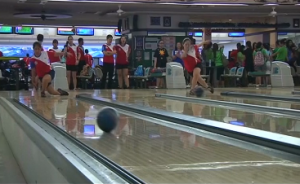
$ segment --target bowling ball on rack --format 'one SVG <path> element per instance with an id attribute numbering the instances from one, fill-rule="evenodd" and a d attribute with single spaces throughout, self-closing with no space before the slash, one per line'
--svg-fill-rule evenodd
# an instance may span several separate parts
<path id="1" fill-rule="evenodd" d="M 119 121 L 119 115 L 116 109 L 109 107 L 103 107 L 99 112 L 97 116 L 97 123 L 99 128 L 104 132 L 109 133 L 114 130 L 117 126 Z"/>
<path id="2" fill-rule="evenodd" d="M 198 86 L 199 87 L 195 87 L 194 92 L 197 98 L 198 97 L 203 97 L 204 95 L 204 89 L 203 88 Z"/>

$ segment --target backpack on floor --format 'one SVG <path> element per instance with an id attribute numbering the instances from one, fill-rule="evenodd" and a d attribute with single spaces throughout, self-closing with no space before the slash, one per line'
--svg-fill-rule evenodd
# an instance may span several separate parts
<path id="1" fill-rule="evenodd" d="M 263 51 L 257 51 L 254 58 L 254 65 L 256 66 L 260 66 L 264 65 L 265 61 L 264 63 L 264 56 L 262 52 Z"/>
<path id="2" fill-rule="evenodd" d="M 144 76 L 144 72 L 143 67 L 142 65 L 139 65 L 135 71 L 134 74 L 134 76 Z"/>

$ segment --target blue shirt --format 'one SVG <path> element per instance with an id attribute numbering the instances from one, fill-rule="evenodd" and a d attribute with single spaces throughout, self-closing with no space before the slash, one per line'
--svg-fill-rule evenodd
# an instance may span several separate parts
<path id="1" fill-rule="evenodd" d="M 177 58 L 172 61 L 180 63 L 184 68 L 184 64 L 182 59 L 181 58 L 176 56 L 176 57 Z M 173 51 L 173 55 L 177 55 L 174 53 L 179 51 L 175 50 Z M 182 52 L 181 50 L 180 52 Z M 180 53 L 180 55 L 181 55 L 181 54 Z"/>

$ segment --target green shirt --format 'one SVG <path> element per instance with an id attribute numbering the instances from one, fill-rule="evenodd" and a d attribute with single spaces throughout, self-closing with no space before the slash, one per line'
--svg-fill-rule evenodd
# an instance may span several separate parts
<path id="1" fill-rule="evenodd" d="M 279 48 L 276 53 L 277 53 L 276 58 L 277 61 L 281 61 L 285 62 L 287 59 L 288 51 L 286 47 L 287 46 L 283 46 Z"/>
<path id="2" fill-rule="evenodd" d="M 213 55 L 212 49 L 206 49 L 205 52 L 205 62 L 209 62 L 209 60 L 213 61 L 214 56 Z"/>
<path id="3" fill-rule="evenodd" d="M 214 59 L 216 67 L 217 66 L 223 66 L 223 48 L 220 48 L 220 50 L 216 51 L 216 58 Z"/>
<path id="4" fill-rule="evenodd" d="M 237 60 L 239 64 L 240 67 L 243 66 L 243 62 L 245 61 L 245 56 L 242 52 L 238 52 L 237 56 Z"/>

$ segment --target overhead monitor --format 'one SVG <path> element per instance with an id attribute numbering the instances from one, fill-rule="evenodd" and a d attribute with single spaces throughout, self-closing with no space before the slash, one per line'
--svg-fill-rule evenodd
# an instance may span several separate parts
<path id="1" fill-rule="evenodd" d="M 230 32 L 229 34 L 228 32 L 228 37 L 244 37 L 245 35 L 245 33 L 243 32 Z"/>
<path id="2" fill-rule="evenodd" d="M 189 32 L 189 34 L 187 35 L 192 36 L 199 37 L 203 37 L 203 32 Z"/>
<path id="3" fill-rule="evenodd" d="M 92 28 L 77 28 L 76 31 L 76 35 L 83 36 L 94 36 L 94 29 Z"/>
<path id="4" fill-rule="evenodd" d="M 57 28 L 57 35 L 74 35 L 73 28 Z"/>
<path id="5" fill-rule="evenodd" d="M 117 36 L 122 36 L 122 34 L 117 30 L 119 29 L 115 29 L 115 31 L 114 35 Z"/>
<path id="6" fill-rule="evenodd" d="M 0 26 L 0 34 L 12 34 L 13 32 L 13 28 L 9 26 Z"/>
<path id="7" fill-rule="evenodd" d="M 21 34 L 30 35 L 34 34 L 34 28 L 32 27 L 15 27 L 15 33 L 17 34 Z"/>
<path id="8" fill-rule="evenodd" d="M 197 37 L 202 37 L 203 36 L 203 32 L 194 32 L 194 36 Z"/>
<path id="9" fill-rule="evenodd" d="M 278 32 L 278 35 L 287 35 L 289 33 L 285 32 Z"/>

